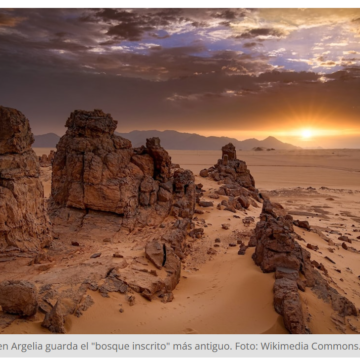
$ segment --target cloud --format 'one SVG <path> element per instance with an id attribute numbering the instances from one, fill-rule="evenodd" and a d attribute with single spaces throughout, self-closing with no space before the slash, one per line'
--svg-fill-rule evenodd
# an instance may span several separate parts
<path id="1" fill-rule="evenodd" d="M 252 48 L 258 46 L 262 46 L 262 44 L 260 43 L 254 42 L 250 42 L 248 43 L 244 43 L 243 46 L 245 48 Z"/>
<path id="2" fill-rule="evenodd" d="M 282 30 L 280 29 L 270 28 L 254 28 L 256 29 L 252 29 L 248 30 L 240 35 L 235 36 L 236 39 L 247 39 L 258 38 L 258 37 L 262 38 L 266 38 L 270 37 L 279 38 L 283 37 L 287 34 Z"/>
<path id="3" fill-rule="evenodd" d="M 8 15 L 10 14 L 2 13 L 0 12 L 0 27 L 13 27 L 15 26 L 25 18 L 20 17 L 12 16 Z"/>

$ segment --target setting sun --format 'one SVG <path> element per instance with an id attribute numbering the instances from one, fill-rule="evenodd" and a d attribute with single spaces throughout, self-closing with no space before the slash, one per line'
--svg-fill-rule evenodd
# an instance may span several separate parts
<path id="1" fill-rule="evenodd" d="M 303 129 L 301 135 L 302 133 L 302 138 L 307 139 L 311 138 L 313 135 L 312 131 L 309 129 Z"/>

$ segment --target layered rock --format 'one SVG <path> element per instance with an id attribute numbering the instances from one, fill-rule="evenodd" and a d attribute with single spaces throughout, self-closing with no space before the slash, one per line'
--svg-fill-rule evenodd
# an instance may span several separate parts
<path id="1" fill-rule="evenodd" d="M 178 169 L 174 174 L 171 168 L 171 159 L 168 153 L 161 147 L 159 138 L 147 139 L 146 147 L 133 149 L 130 141 L 114 134 L 117 124 L 110 114 L 106 114 L 99 110 L 95 110 L 91 112 L 75 110 L 66 122 L 67 132 L 59 141 L 53 164 L 52 191 L 52 197 L 56 204 L 65 207 L 116 213 L 122 217 L 124 226 L 133 227 L 135 222 L 141 225 L 153 225 L 160 222 L 170 213 L 180 217 L 192 217 L 195 203 L 195 191 L 194 178 L 191 172 Z"/>
<path id="2" fill-rule="evenodd" d="M 263 204 L 263 210 L 260 216 L 260 220 L 257 224 L 255 229 L 256 247 L 253 257 L 254 261 L 265 272 L 273 272 L 279 267 L 291 269 L 298 271 L 302 271 L 307 280 L 307 286 L 313 286 L 313 280 L 310 269 L 312 269 L 309 252 L 300 246 L 296 241 L 296 236 L 293 227 L 293 219 L 291 215 L 277 216 L 277 207 L 273 206 L 269 200 L 265 200 Z"/>
<path id="3" fill-rule="evenodd" d="M 303 312 L 298 290 L 305 291 L 306 286 L 312 288 L 315 293 L 326 301 L 331 302 L 333 309 L 337 311 L 340 316 L 357 315 L 356 309 L 353 303 L 341 295 L 329 285 L 327 281 L 322 277 L 318 271 L 313 268 L 309 251 L 299 245 L 296 240 L 297 236 L 294 232 L 292 216 L 287 214 L 280 204 L 272 203 L 269 199 L 265 198 L 261 215 L 255 229 L 255 235 L 250 239 L 249 246 L 256 246 L 253 256 L 253 260 L 265 272 L 275 272 L 274 299 L 274 306 L 276 311 L 284 317 L 284 323 L 287 330 L 291 333 L 305 333 L 305 329 Z"/>
<path id="4" fill-rule="evenodd" d="M 48 246 L 52 240 L 50 224 L 45 210 L 43 185 L 39 179 L 40 171 L 38 158 L 31 148 L 34 139 L 28 120 L 21 112 L 10 108 L 0 107 L 0 232 L 0 252 L 11 250 L 37 252 L 43 247 Z"/>

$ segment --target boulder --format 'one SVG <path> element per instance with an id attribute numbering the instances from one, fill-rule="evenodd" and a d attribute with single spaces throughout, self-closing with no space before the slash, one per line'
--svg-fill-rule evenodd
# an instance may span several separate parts
<path id="1" fill-rule="evenodd" d="M 308 221 L 295 220 L 293 223 L 294 225 L 304 229 L 309 230 L 311 229 Z"/>
<path id="2" fill-rule="evenodd" d="M 37 312 L 38 304 L 38 297 L 37 290 L 34 284 L 27 281 L 5 281 L 0 284 L 0 304 L 4 313 L 15 314 L 22 316 L 33 316 Z"/>
<path id="3" fill-rule="evenodd" d="M 204 169 L 200 171 L 200 176 L 203 177 L 208 177 L 209 175 L 209 173 L 207 169 Z"/>

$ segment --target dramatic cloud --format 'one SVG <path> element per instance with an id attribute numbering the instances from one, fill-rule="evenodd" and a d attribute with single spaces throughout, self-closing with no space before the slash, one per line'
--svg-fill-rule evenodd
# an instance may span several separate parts
<path id="1" fill-rule="evenodd" d="M 360 9 L 66 9 L 0 9 L 0 96 L 3 105 L 19 108 L 29 116 L 35 133 L 54 131 L 62 134 L 65 120 L 69 112 L 76 108 L 102 108 L 120 120 L 119 129 L 124 131 L 143 128 L 173 129 L 203 132 L 215 131 L 266 130 L 294 127 L 293 118 L 298 127 L 313 124 L 337 128 L 341 118 L 341 126 L 360 130 L 359 120 L 360 58 Z"/>

